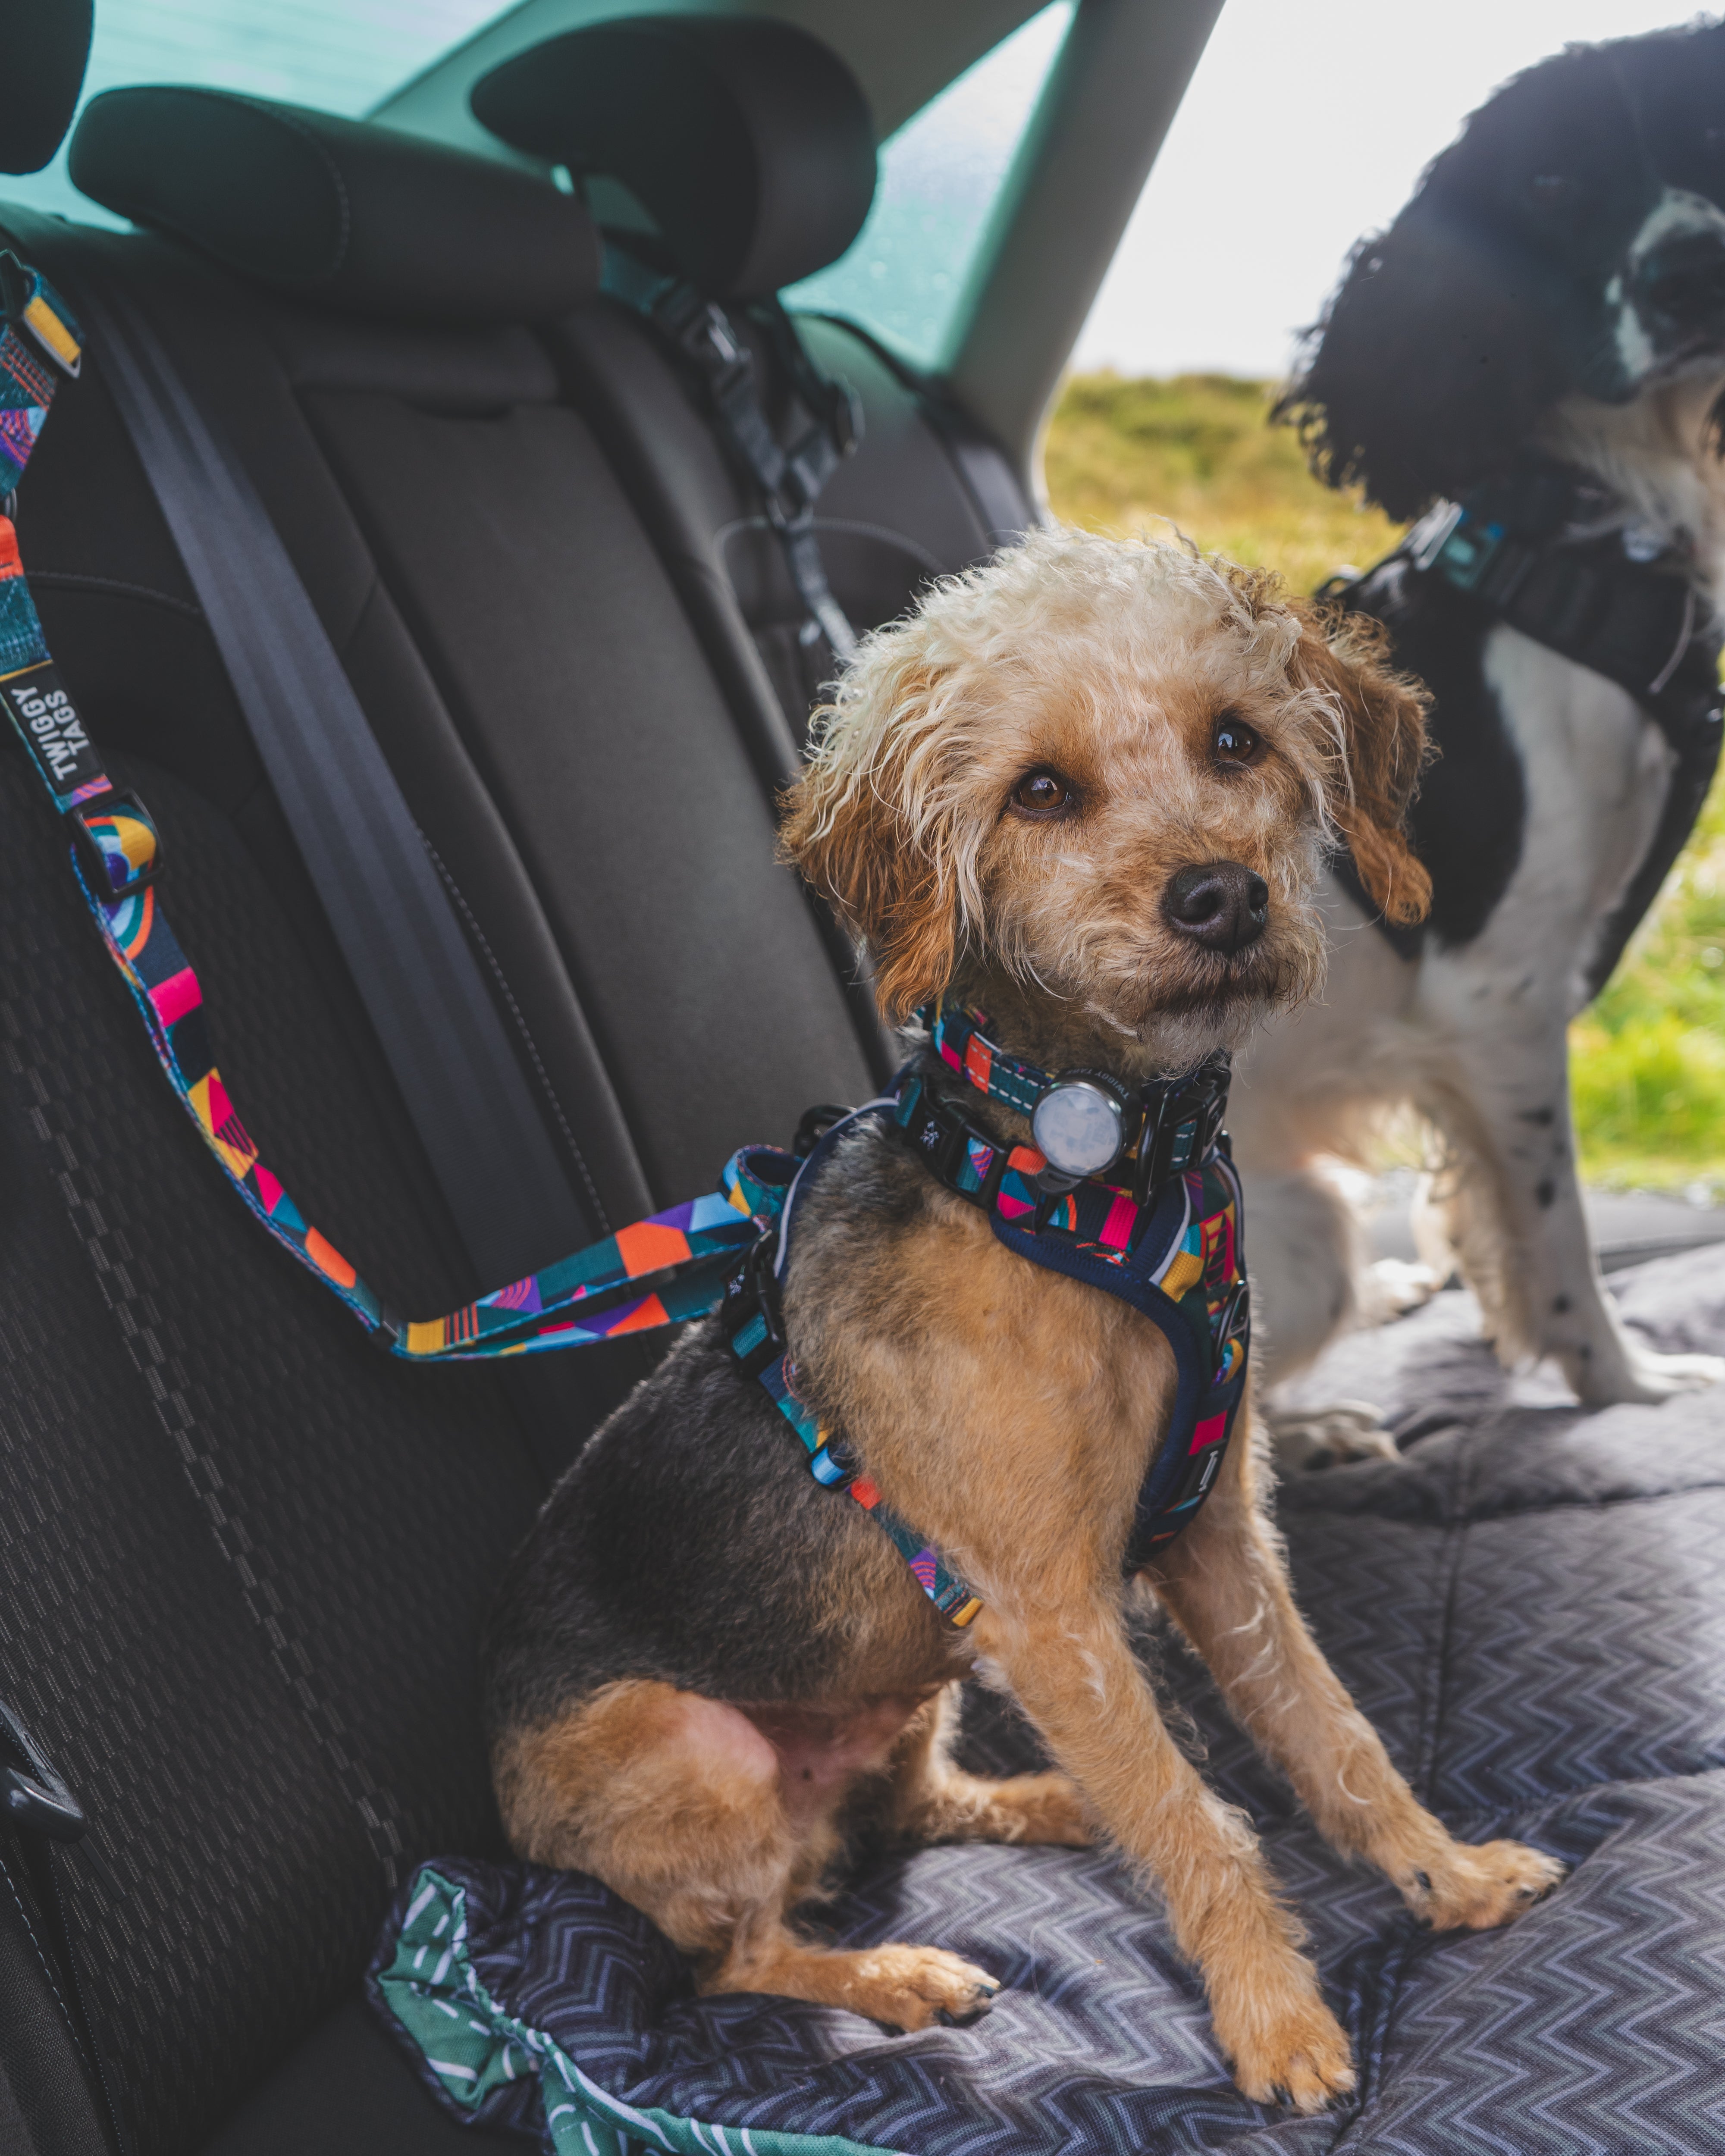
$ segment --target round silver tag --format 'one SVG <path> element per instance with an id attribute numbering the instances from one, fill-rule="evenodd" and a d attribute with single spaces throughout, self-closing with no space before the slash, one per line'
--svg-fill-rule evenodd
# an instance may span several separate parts
<path id="1" fill-rule="evenodd" d="M 1081 1177 L 1103 1173 L 1118 1159 L 1125 1139 L 1125 1118 L 1121 1103 L 1101 1086 L 1088 1079 L 1059 1079 L 1042 1095 L 1031 1116 L 1034 1142 L 1052 1168 L 1062 1174 Z"/>

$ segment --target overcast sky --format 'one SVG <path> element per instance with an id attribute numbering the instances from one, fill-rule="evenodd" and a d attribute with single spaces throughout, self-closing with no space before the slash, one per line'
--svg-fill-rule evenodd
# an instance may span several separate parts
<path id="1" fill-rule="evenodd" d="M 1695 11 L 1648 0 L 1228 0 L 1076 352 L 1074 365 L 1154 374 L 1210 369 L 1256 375 L 1279 375 L 1289 359 L 1292 332 L 1315 317 L 1356 237 L 1391 219 L 1429 160 L 1454 136 L 1461 118 L 1510 74 L 1569 43 L 1637 33 L 1690 18 Z"/>

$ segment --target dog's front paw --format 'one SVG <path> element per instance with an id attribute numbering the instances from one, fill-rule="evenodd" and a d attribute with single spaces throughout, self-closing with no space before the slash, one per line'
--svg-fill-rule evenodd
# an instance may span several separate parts
<path id="1" fill-rule="evenodd" d="M 1382 1258 L 1368 1265 L 1358 1287 L 1360 1322 L 1367 1326 L 1378 1325 L 1400 1318 L 1424 1306 L 1443 1287 L 1443 1279 L 1435 1268 L 1425 1263 Z"/>
<path id="2" fill-rule="evenodd" d="M 1435 1930 L 1494 1928 L 1519 1916 L 1565 1876 L 1566 1868 L 1559 1861 L 1516 1841 L 1501 1840 L 1479 1845 L 1451 1843 L 1445 1856 L 1398 1882 L 1409 1907 Z"/>
<path id="3" fill-rule="evenodd" d="M 1382 1409 L 1367 1402 L 1340 1400 L 1312 1409 L 1275 1405 L 1260 1406 L 1260 1414 L 1269 1432 L 1277 1466 L 1284 1471 L 1317 1469 L 1358 1460 L 1382 1457 L 1399 1462 L 1402 1458 L 1389 1432 L 1384 1428 Z"/>
<path id="4" fill-rule="evenodd" d="M 1633 1402 L 1656 1404 L 1678 1394 L 1702 1390 L 1725 1380 L 1725 1359 L 1702 1353 L 1666 1354 L 1635 1346 L 1627 1357 L 1627 1389 L 1613 1391 L 1612 1403 Z"/>
<path id="5" fill-rule="evenodd" d="M 953 1953 L 932 1948 L 890 1944 L 858 1956 L 855 1978 L 845 2003 L 855 2011 L 896 2031 L 918 2030 L 937 2021 L 957 2025 L 973 2021 L 987 2012 L 1001 1988 L 999 1980 Z"/>
<path id="6" fill-rule="evenodd" d="M 1231 2060 L 1235 2082 L 1244 2095 L 1260 2103 L 1284 2102 L 1300 2113 L 1311 2114 L 1354 2089 L 1357 2079 L 1348 2035 L 1317 1994 L 1315 1984 L 1256 1993 L 1237 2014 L 1227 2015 L 1219 2005 L 1214 2015 L 1217 2035 Z"/>

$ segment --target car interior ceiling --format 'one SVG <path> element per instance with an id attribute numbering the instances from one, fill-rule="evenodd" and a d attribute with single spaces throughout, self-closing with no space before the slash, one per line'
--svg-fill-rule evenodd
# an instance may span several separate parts
<path id="1" fill-rule="evenodd" d="M 200 89 L 115 90 L 90 105 L 72 146 L 78 185 L 136 228 L 118 233 L 0 210 L 6 242 L 66 295 L 145 321 L 262 501 L 491 977 L 548 1137 L 595 1235 L 701 1189 L 739 1142 L 786 1138 L 809 1102 L 865 1098 L 891 1052 L 843 938 L 774 856 L 774 813 L 826 664 L 755 496 L 655 325 L 601 285 L 605 254 L 631 245 L 539 172 L 429 140 L 448 80 L 426 78 L 381 127 Z M 13 1502 L 2 1515 L 5 1694 L 85 1803 L 97 1858 L 58 1867 L 77 1965 L 137 2150 L 432 2152 L 461 2138 L 363 2013 L 357 1984 L 385 1900 L 420 1856 L 499 1845 L 475 1704 L 475 1641 L 485 1598 L 552 1480 L 649 1360 L 637 1342 L 431 1375 L 380 1356 L 220 1188 L 87 924 L 59 836 L 16 758 L 0 765 L 6 1085 L 3 1374 Z M 49 642 L 116 778 L 146 798 L 162 830 L 175 925 L 203 976 L 231 1093 L 299 1198 L 403 1309 L 441 1311 L 485 1289 L 350 977 L 114 395 L 98 337 L 55 408 L 18 501 L 19 542 Z M 1115 84 L 1125 10 L 1085 7 L 1050 110 L 976 303 L 988 320 L 1045 266 L 1050 297 L 1014 349 L 924 380 L 841 321 L 800 325 L 815 367 L 860 398 L 865 434 L 819 495 L 816 527 L 832 592 L 859 630 L 891 619 L 927 578 L 974 562 L 1033 516 L 1025 475 L 1036 418 L 1199 46 L 1192 10 L 1128 33 L 1160 56 L 1167 111 L 1126 113 Z M 100 2102 L 58 2004 L 28 1883 L 9 1874 L 0 1902 L 0 2143 L 52 2156 L 105 2146 Z M 1029 10 L 785 8 L 850 56 L 891 126 Z M 705 17 L 700 39 L 664 38 L 649 95 L 705 97 L 741 26 Z M 737 154 L 807 157 L 822 127 L 758 95 Z M 748 317 L 763 402 L 777 430 L 794 430 L 798 383 Z M 811 232 L 803 218 L 798 275 L 843 251 L 855 221 Z M 1081 232 L 1047 218 L 1106 165 Z M 461 130 L 471 80 L 509 55 L 481 36 L 464 58 Z M 530 8 L 511 17 L 511 52 L 534 43 Z"/>

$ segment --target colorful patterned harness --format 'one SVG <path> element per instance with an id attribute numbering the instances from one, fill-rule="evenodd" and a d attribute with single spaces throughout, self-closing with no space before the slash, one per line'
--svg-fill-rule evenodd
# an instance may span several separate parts
<path id="1" fill-rule="evenodd" d="M 799 1397 L 780 1304 L 799 1199 L 845 1131 L 864 1116 L 886 1116 L 930 1174 L 988 1214 L 996 1238 L 1018 1255 L 1124 1300 L 1159 1327 L 1175 1353 L 1178 1389 L 1168 1424 L 1141 1486 L 1123 1558 L 1127 1573 L 1137 1570 L 1190 1522 L 1214 1486 L 1245 1394 L 1250 1348 L 1250 1297 L 1241 1250 L 1240 1186 L 1219 1127 L 1227 1095 L 1227 1058 L 1218 1055 L 1189 1079 L 1141 1086 L 1138 1135 L 1125 1183 L 1091 1177 L 1055 1191 L 1042 1186 L 1048 1163 L 1034 1147 L 1005 1143 L 970 1122 L 913 1065 L 901 1073 L 892 1094 L 836 1117 L 798 1168 L 782 1203 L 779 1233 L 759 1244 L 732 1281 L 721 1324 L 740 1368 L 762 1384 L 802 1440 L 817 1481 L 849 1491 L 888 1533 L 934 1604 L 957 1626 L 969 1624 L 983 1605 L 972 1588 L 910 1524 L 889 1508 L 842 1443 Z M 1007 1055 L 986 1038 L 984 1014 L 944 1005 L 920 1013 L 940 1060 L 990 1097 L 1028 1115 L 1055 1081 L 1034 1066 Z M 1141 1203 L 1133 1188 L 1145 1151 L 1168 1164 Z M 764 1172 L 759 1152 L 739 1157 Z"/>
<path id="2" fill-rule="evenodd" d="M 484 1359 L 575 1347 L 723 1310 L 725 1337 L 803 1441 L 818 1481 L 849 1491 L 889 1533 L 937 1607 L 962 1626 L 981 1608 L 973 1592 L 890 1507 L 799 1400 L 777 1315 L 798 1198 L 847 1127 L 861 1116 L 888 1115 L 947 1187 L 990 1210 L 996 1235 L 1023 1255 L 1117 1294 L 1151 1317 L 1173 1343 L 1180 1374 L 1175 1416 L 1141 1493 L 1130 1553 L 1142 1553 L 1180 1530 L 1212 1485 L 1244 1388 L 1247 1337 L 1245 1284 L 1238 1263 L 1238 1181 L 1214 1140 L 1226 1082 L 1189 1117 L 1147 1109 L 1137 1166 L 1142 1180 L 1153 1127 L 1171 1136 L 1173 1173 L 1145 1204 L 1094 1178 L 1051 1199 L 1029 1180 L 1047 1168 L 1042 1155 L 973 1131 L 908 1070 L 892 1095 L 849 1112 L 829 1111 L 804 1158 L 766 1146 L 741 1149 L 724 1167 L 718 1191 L 670 1208 L 439 1318 L 400 1318 L 296 1206 L 241 1123 L 213 1060 L 200 983 L 157 899 L 162 842 L 144 803 L 113 785 L 49 655 L 19 557 L 11 504 L 62 377 L 78 375 L 82 339 L 74 319 L 39 274 L 0 250 L 0 699 L 72 841 L 71 865 L 99 932 L 131 992 L 162 1070 L 231 1186 L 261 1225 L 326 1286 L 387 1353 L 418 1364 Z M 964 1014 L 934 1013 L 931 1033 L 939 1055 L 996 1097 L 1017 1107 L 1046 1080 L 993 1048 Z"/>

